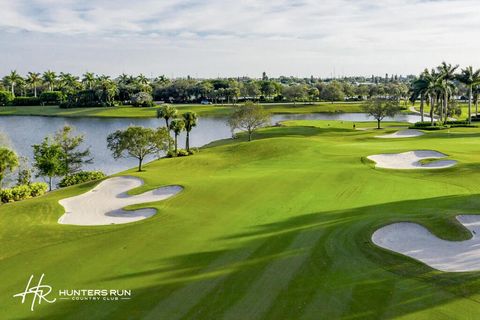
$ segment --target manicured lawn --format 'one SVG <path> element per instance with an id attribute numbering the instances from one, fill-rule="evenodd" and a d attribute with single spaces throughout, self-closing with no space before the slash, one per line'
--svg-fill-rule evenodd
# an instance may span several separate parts
<path id="1" fill-rule="evenodd" d="M 383 319 L 475 319 L 480 311 L 480 273 L 440 273 L 412 260 L 376 247 L 369 241 L 372 232 L 384 224 L 395 221 L 410 221 L 422 223 L 438 236 L 452 240 L 466 239 L 470 235 L 452 219 L 456 214 L 478 214 L 480 206 L 480 129 L 457 128 L 408 139 L 377 139 L 372 136 L 399 130 L 396 126 L 381 130 L 351 130 L 352 123 L 329 121 L 297 121 L 262 130 L 250 144 L 243 139 L 214 142 L 192 157 L 160 160 L 147 165 L 142 173 L 131 171 L 125 173 L 143 178 L 147 183 L 136 192 L 174 183 L 186 189 L 176 197 L 153 205 L 160 211 L 152 218 L 127 225 L 94 227 L 76 227 L 56 224 L 63 211 L 56 201 L 92 188 L 92 183 L 53 192 L 41 198 L 0 206 L 0 278 L 2 282 L 0 318 L 87 319 Z M 29 275 L 45 273 L 45 283 L 55 288 L 116 288 L 133 290 L 133 299 L 119 302 L 84 302 L 62 301 L 37 306 L 34 312 L 11 295 L 23 291 Z M 375 170 L 363 157 L 373 154 L 415 150 L 428 149 L 441 151 L 460 163 L 454 168 L 436 171 L 409 171 Z M 362 127 L 374 127 L 374 123 L 362 124 Z"/>
<path id="2" fill-rule="evenodd" d="M 5 115 L 27 115 L 52 116 L 75 117 L 129 117 L 133 118 L 150 117 L 155 117 L 157 107 L 149 108 L 137 108 L 129 106 L 106 108 L 85 108 L 61 109 L 57 106 L 28 106 L 26 107 L 0 107 L 0 116 Z M 336 102 L 332 104 L 327 102 L 322 102 L 314 104 L 308 104 L 298 103 L 294 105 L 290 103 L 278 104 L 265 104 L 264 107 L 272 113 L 312 113 L 335 112 L 362 112 L 361 103 Z M 202 116 L 224 116 L 230 114 L 232 110 L 232 105 L 198 105 L 193 104 L 187 105 L 174 105 L 181 112 L 193 111 Z"/>

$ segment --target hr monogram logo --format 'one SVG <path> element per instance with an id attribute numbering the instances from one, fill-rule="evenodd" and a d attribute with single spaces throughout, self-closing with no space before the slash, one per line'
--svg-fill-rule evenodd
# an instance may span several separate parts
<path id="1" fill-rule="evenodd" d="M 52 291 L 52 286 L 42 284 L 43 279 L 45 274 L 42 274 L 36 286 L 32 286 L 32 281 L 35 275 L 31 275 L 25 289 L 25 291 L 14 295 L 13 297 L 22 297 L 22 305 L 26 300 L 28 294 L 33 296 L 30 310 L 32 311 L 34 310 L 35 303 L 41 304 L 42 300 L 48 303 L 54 303 L 56 300 L 56 298 L 50 300 L 46 298 Z"/>

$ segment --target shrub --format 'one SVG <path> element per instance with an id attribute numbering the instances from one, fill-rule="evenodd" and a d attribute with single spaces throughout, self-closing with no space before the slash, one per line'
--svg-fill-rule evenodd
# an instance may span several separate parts
<path id="1" fill-rule="evenodd" d="M 41 93 L 39 98 L 40 98 L 41 103 L 45 105 L 58 105 L 63 102 L 65 98 L 64 94 L 60 91 L 45 91 Z"/>
<path id="2" fill-rule="evenodd" d="M 450 128 L 450 126 L 448 125 L 442 126 L 444 125 L 427 126 L 423 126 L 419 127 L 415 125 L 413 125 L 409 127 L 409 129 L 413 129 L 430 130 L 441 130 Z"/>
<path id="3" fill-rule="evenodd" d="M 41 100 L 39 98 L 35 97 L 15 97 L 13 100 L 13 105 L 18 106 L 32 106 L 39 105 L 41 104 Z"/>
<path id="4" fill-rule="evenodd" d="M 14 98 L 11 92 L 7 91 L 0 91 L 0 104 L 1 106 L 5 106 L 10 105 Z"/>
<path id="5" fill-rule="evenodd" d="M 432 126 L 431 123 L 432 122 L 426 121 L 422 122 L 416 122 L 412 127 L 420 128 L 424 127 L 428 127 Z M 433 126 L 441 125 L 438 122 L 434 122 Z"/>
<path id="6" fill-rule="evenodd" d="M 179 151 L 178 149 L 177 155 L 178 157 L 187 156 L 189 155 L 189 152 L 185 150 L 181 149 Z"/>
<path id="7" fill-rule="evenodd" d="M 74 185 L 86 182 L 95 180 L 102 179 L 107 176 L 102 172 L 100 171 L 82 171 L 77 173 L 70 175 L 65 176 L 59 183 L 59 187 L 65 187 Z"/>
<path id="8" fill-rule="evenodd" d="M 472 114 L 471 121 L 480 121 L 480 114 L 479 116 L 473 115 Z"/>
<path id="9" fill-rule="evenodd" d="M 139 92 L 133 95 L 132 94 L 131 101 L 133 106 L 138 107 L 151 107 L 154 105 L 152 95 L 148 93 L 144 92 Z"/>
<path id="10" fill-rule="evenodd" d="M 0 201 L 4 203 L 19 201 L 30 198 L 35 197 L 42 195 L 46 193 L 48 189 L 48 184 L 41 182 L 36 182 L 36 183 L 21 185 L 12 188 L 4 189 L 0 190 Z"/>
<path id="11" fill-rule="evenodd" d="M 172 150 L 168 151 L 166 155 L 167 158 L 180 157 L 192 155 L 197 152 L 191 149 L 189 153 L 187 150 L 182 149 L 178 149 L 176 155 L 175 152 L 176 151 Z"/>
<path id="12" fill-rule="evenodd" d="M 31 197 L 36 197 L 45 194 L 48 190 L 48 186 L 46 183 L 40 182 L 35 182 L 37 183 L 32 183 L 29 185 L 31 190 Z"/>

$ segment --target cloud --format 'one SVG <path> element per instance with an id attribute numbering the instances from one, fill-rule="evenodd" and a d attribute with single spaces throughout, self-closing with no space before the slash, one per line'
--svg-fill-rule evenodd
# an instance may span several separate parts
<path id="1" fill-rule="evenodd" d="M 192 67 L 190 73 L 199 73 L 203 75 L 259 73 L 269 67 L 271 73 L 280 74 L 329 75 L 335 68 L 349 74 L 385 72 L 396 73 L 416 72 L 424 66 L 430 66 L 446 59 L 461 63 L 477 63 L 475 53 L 480 47 L 474 40 L 480 25 L 480 7 L 478 2 L 469 0 L 442 0 L 438 1 L 396 0 L 373 1 L 361 0 L 280 0 L 276 1 L 232 0 L 106 1 L 41 0 L 15 1 L 0 0 L 1 7 L 0 16 L 0 49 L 20 50 L 21 55 L 30 56 L 21 50 L 38 48 L 53 49 L 55 60 L 65 60 L 58 53 L 69 54 L 81 63 L 97 65 L 99 61 L 92 61 L 91 54 L 78 47 L 77 40 L 101 57 L 106 52 L 120 60 L 127 52 L 132 58 L 130 62 L 134 70 L 152 69 L 161 72 L 150 65 L 163 61 L 163 69 L 169 72 L 182 73 L 185 65 Z M 15 67 L 19 64 L 13 55 L 0 66 L 0 71 Z M 58 39 L 52 46 L 64 46 L 60 49 L 46 46 L 48 39 Z M 119 72 L 116 66 L 104 66 L 105 72 Z M 9 43 L 6 39 L 16 39 L 16 44 Z M 144 51 L 155 50 L 156 56 Z"/>

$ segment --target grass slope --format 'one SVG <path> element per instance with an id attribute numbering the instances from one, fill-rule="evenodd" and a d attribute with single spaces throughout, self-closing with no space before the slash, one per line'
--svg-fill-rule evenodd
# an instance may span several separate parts
<path id="1" fill-rule="evenodd" d="M 0 277 L 2 281 L 0 318 L 77 319 L 411 319 L 474 319 L 480 311 L 479 272 L 454 274 L 437 272 L 418 262 L 373 246 L 370 241 L 371 233 L 380 226 L 395 221 L 411 221 L 422 223 L 440 237 L 453 240 L 467 239 L 469 234 L 452 219 L 457 214 L 479 214 L 480 130 L 460 128 L 444 132 L 432 132 L 413 139 L 376 139 L 379 130 L 351 131 L 351 123 L 327 121 L 296 121 L 263 130 L 253 142 L 224 140 L 213 143 L 192 157 L 160 160 L 147 165 L 143 173 L 127 172 L 145 180 L 146 184 L 134 192 L 140 192 L 163 185 L 178 184 L 186 188 L 178 196 L 154 205 L 160 212 L 150 219 L 126 225 L 94 227 L 59 226 L 56 221 L 62 212 L 57 200 L 89 190 L 93 183 L 55 191 L 41 198 L 0 206 Z M 46 273 L 45 282 L 55 288 L 116 288 L 133 290 L 133 299 L 119 302 L 82 302 L 62 301 L 37 306 L 34 312 L 11 296 L 23 290 L 29 275 Z M 416 149 L 434 149 L 449 155 L 460 162 L 456 167 L 438 171 L 407 171 L 377 170 L 360 159 L 371 154 L 406 151 Z M 389 127 L 385 133 L 397 130 Z"/>
<path id="2" fill-rule="evenodd" d="M 159 107 L 147 108 L 139 108 L 128 106 L 108 108 L 84 108 L 62 109 L 57 106 L 23 106 L 21 107 L 0 107 L 0 116 L 14 115 L 17 116 L 29 116 L 33 115 L 40 116 L 84 117 L 127 117 L 131 118 L 156 117 L 156 109 Z M 321 103 L 309 104 L 298 103 L 295 105 L 289 103 L 277 104 L 265 104 L 264 108 L 272 113 L 282 114 L 289 113 L 318 113 L 341 112 L 362 112 L 361 103 L 334 102 L 336 103 L 319 102 Z M 185 105 L 174 105 L 181 113 L 189 111 L 193 111 L 197 113 L 201 116 L 224 116 L 230 114 L 232 110 L 232 105 L 215 105 L 183 104 Z"/>

